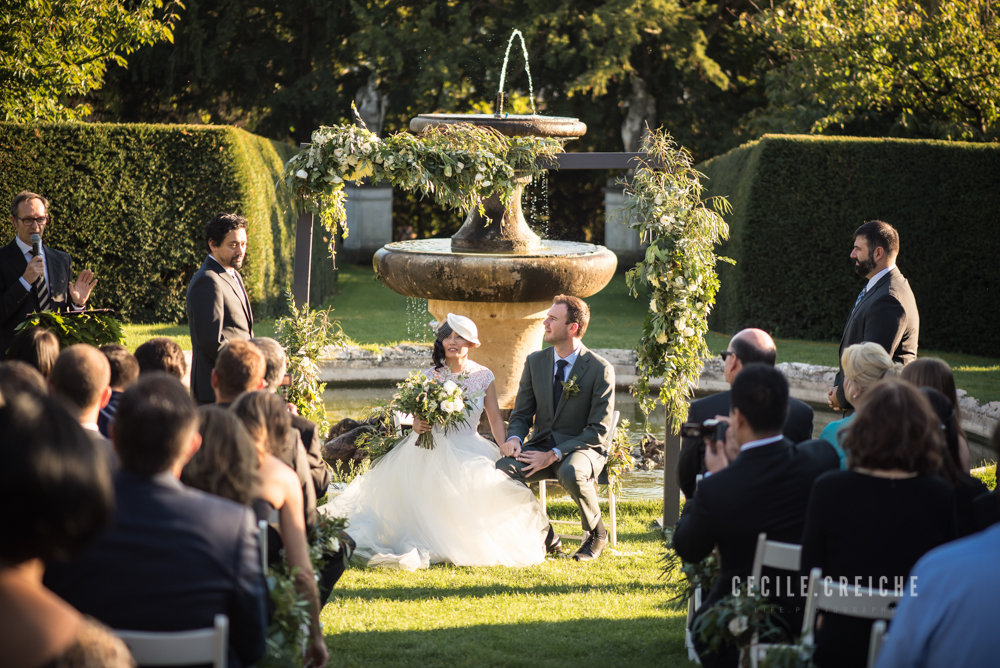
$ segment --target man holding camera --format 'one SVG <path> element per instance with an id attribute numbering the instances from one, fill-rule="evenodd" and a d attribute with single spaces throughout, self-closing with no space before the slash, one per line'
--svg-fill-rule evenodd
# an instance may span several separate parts
<path id="1" fill-rule="evenodd" d="M 729 385 L 745 365 L 760 362 L 774 367 L 776 359 L 776 348 L 773 340 L 767 332 L 759 329 L 749 328 L 740 331 L 733 336 L 725 352 L 721 354 L 724 364 L 724 377 Z M 705 472 L 705 443 L 697 434 L 693 437 L 681 433 L 681 448 L 677 468 L 680 488 L 688 500 L 694 495 L 697 475 Z M 787 413 L 781 432 L 794 443 L 812 439 L 813 421 L 813 410 L 807 403 L 789 397 Z M 703 398 L 690 403 L 688 422 L 700 423 L 715 416 L 728 414 L 730 407 L 730 391 L 724 391 Z"/>
<path id="2" fill-rule="evenodd" d="M 718 546 L 720 561 L 720 575 L 695 619 L 725 596 L 738 588 L 738 582 L 750 575 L 758 533 L 766 531 L 768 539 L 799 544 L 812 483 L 820 474 L 840 467 L 837 453 L 828 442 L 814 440 L 795 444 L 781 434 L 787 412 L 788 382 L 780 371 L 760 362 L 745 366 L 732 382 L 729 417 L 716 416 L 729 424 L 723 441 L 715 440 L 714 435 L 706 439 L 705 463 L 709 472 L 685 506 L 674 531 L 673 548 L 685 562 L 699 562 Z M 735 666 L 737 662 L 736 646 L 719 654 L 707 653 L 696 634 L 695 647 L 704 666 Z M 795 617 L 789 606 L 782 617 L 794 629 Z"/>

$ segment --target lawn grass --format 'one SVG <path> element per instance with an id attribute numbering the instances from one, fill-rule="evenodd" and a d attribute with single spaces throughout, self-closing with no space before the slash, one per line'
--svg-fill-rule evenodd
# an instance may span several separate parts
<path id="1" fill-rule="evenodd" d="M 406 298 L 390 290 L 374 278 L 371 266 L 343 264 L 339 276 L 339 292 L 329 303 L 351 343 L 367 346 L 383 346 L 406 342 L 430 343 L 432 334 L 426 325 L 433 317 L 426 310 L 425 301 Z M 595 348 L 632 348 L 638 339 L 647 308 L 646 299 L 634 299 L 628 294 L 623 273 L 618 273 L 601 292 L 587 299 L 592 311 L 592 318 L 585 340 L 588 346 Z M 952 367 L 959 387 L 981 402 L 1000 401 L 1000 359 L 988 357 L 921 349 L 920 357 L 941 357 Z M 778 362 L 799 362 L 827 366 L 837 366 L 839 341 L 813 341 L 777 338 Z M 131 349 L 153 336 L 170 336 L 186 350 L 191 348 L 186 325 L 125 325 L 126 345 Z M 726 350 L 730 334 L 711 332 L 707 342 L 714 355 Z M 273 336 L 273 320 L 255 321 L 255 335 Z"/>
<path id="2" fill-rule="evenodd" d="M 661 502 L 619 502 L 618 546 L 593 563 L 580 563 L 567 559 L 552 559 L 533 567 L 517 569 L 498 567 L 469 568 L 441 564 L 415 573 L 386 569 L 349 568 L 321 613 L 333 663 L 352 666 L 544 666 L 613 665 L 644 666 L 687 665 L 683 641 L 685 612 L 682 602 L 668 600 L 674 595 L 667 580 L 661 577 L 659 560 L 663 550 L 660 534 L 653 522 L 662 512 Z M 550 517 L 575 520 L 578 511 L 573 503 L 549 502 Z"/>

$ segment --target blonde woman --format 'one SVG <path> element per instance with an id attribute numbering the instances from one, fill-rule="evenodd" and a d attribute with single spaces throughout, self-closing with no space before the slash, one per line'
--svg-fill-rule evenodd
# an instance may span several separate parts
<path id="1" fill-rule="evenodd" d="M 844 393 L 857 412 L 863 404 L 866 392 L 880 380 L 887 377 L 896 377 L 901 373 L 903 366 L 899 363 L 894 362 L 882 346 L 872 341 L 853 345 L 846 348 L 841 358 L 841 365 L 844 371 Z M 832 422 L 825 427 L 821 433 L 820 438 L 831 443 L 837 451 L 842 469 L 846 467 L 846 456 L 840 444 L 840 434 L 853 420 L 856 412 L 842 419 Z"/>

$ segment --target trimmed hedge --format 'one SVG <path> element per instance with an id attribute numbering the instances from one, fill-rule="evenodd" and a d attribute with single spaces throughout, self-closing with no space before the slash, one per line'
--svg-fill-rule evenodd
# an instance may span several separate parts
<path id="1" fill-rule="evenodd" d="M 52 219 L 45 233 L 46 242 L 73 255 L 74 272 L 90 267 L 99 277 L 90 305 L 117 309 L 123 319 L 136 322 L 178 321 L 184 318 L 187 283 L 208 254 L 201 227 L 219 211 L 234 211 L 248 218 L 248 250 L 243 273 L 257 318 L 276 314 L 284 308 L 284 294 L 292 286 L 295 220 L 294 203 L 288 193 L 274 189 L 284 163 L 296 149 L 228 126 L 57 123 L 53 124 L 0 124 L 0 200 L 8 207 L 16 193 L 27 188 L 49 198 Z M 314 301 L 333 287 L 333 273 L 323 251 L 314 251 Z M 12 236 L 10 226 L 1 243 L 8 243 Z"/>
<path id="2" fill-rule="evenodd" d="M 743 327 L 760 327 L 779 337 L 837 341 L 864 281 L 854 273 L 850 254 L 855 229 L 865 220 L 882 219 L 898 229 L 901 242 L 897 265 L 910 282 L 921 314 L 920 348 L 993 355 L 1000 349 L 1000 310 L 996 309 L 1000 286 L 1000 242 L 997 198 L 1000 193 L 1000 145 L 937 141 L 779 135 L 768 135 L 697 166 L 706 175 L 709 194 L 727 196 L 734 210 L 727 218 L 732 238 L 719 251 L 737 260 L 736 266 L 720 264 L 721 288 L 711 322 L 713 329 L 732 333 Z"/>

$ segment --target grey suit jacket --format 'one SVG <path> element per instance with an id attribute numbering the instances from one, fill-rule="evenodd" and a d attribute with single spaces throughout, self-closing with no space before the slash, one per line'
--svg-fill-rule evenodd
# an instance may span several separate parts
<path id="1" fill-rule="evenodd" d="M 569 378 L 574 380 L 580 391 L 569 397 L 564 391 L 557 407 L 552 404 L 552 389 L 554 369 L 554 349 L 550 347 L 531 354 L 527 358 L 508 426 L 508 436 L 518 436 L 526 446 L 549 450 L 554 443 L 564 456 L 578 450 L 589 450 L 600 456 L 606 456 L 608 435 L 614 410 L 615 376 L 613 367 L 605 360 L 581 345 L 578 357 L 570 372 Z M 525 440 L 530 428 L 531 438 Z"/>
<path id="2" fill-rule="evenodd" d="M 240 275 L 234 280 L 216 260 L 209 256 L 192 278 L 187 291 L 187 311 L 192 348 L 191 388 L 194 396 L 200 403 L 211 403 L 215 399 L 211 381 L 211 375 L 219 351 L 223 344 L 232 339 L 252 339 L 253 316 Z"/>
<path id="3" fill-rule="evenodd" d="M 14 335 L 14 329 L 32 313 L 38 310 L 37 294 L 34 288 L 26 291 L 19 280 L 27 265 L 27 261 L 15 241 L 11 240 L 9 244 L 0 248 L 0 360 L 4 357 Z M 50 247 L 43 242 L 43 250 L 47 270 L 50 296 L 53 311 L 65 311 L 69 304 L 68 288 L 71 274 L 71 258 L 69 254 Z"/>
<path id="4" fill-rule="evenodd" d="M 852 312 L 845 326 L 838 355 L 838 360 L 848 346 L 864 342 L 874 342 L 880 344 L 896 362 L 906 364 L 915 359 L 917 355 L 919 331 L 919 314 L 914 296 L 907 281 L 897 268 L 893 268 L 890 272 L 881 278 Z M 843 370 L 841 366 L 835 379 L 838 401 L 842 407 L 850 407 L 843 391 Z"/>

